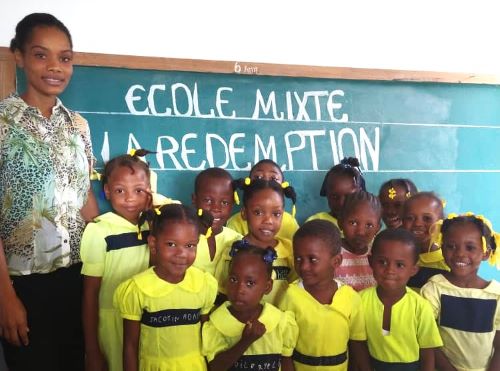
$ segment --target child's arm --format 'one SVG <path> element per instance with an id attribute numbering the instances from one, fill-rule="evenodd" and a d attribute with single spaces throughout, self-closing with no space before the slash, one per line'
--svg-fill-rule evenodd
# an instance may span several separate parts
<path id="1" fill-rule="evenodd" d="M 85 358 L 85 369 L 89 371 L 103 371 L 107 370 L 107 362 L 100 349 L 98 338 L 99 312 L 99 295 L 102 278 L 89 276 L 84 275 L 83 286 L 83 297 L 82 316 L 86 357 Z"/>
<path id="2" fill-rule="evenodd" d="M 123 319 L 124 332 L 123 347 L 123 359 L 124 371 L 138 371 L 139 369 L 138 355 L 140 332 L 140 322 L 131 320 Z"/>
<path id="3" fill-rule="evenodd" d="M 225 371 L 232 367 L 236 362 L 250 346 L 255 341 L 261 337 L 266 332 L 265 326 L 257 320 L 247 323 L 244 328 L 241 339 L 231 348 L 216 355 L 214 359 L 209 364 L 209 369 L 215 371 Z"/>
<path id="4" fill-rule="evenodd" d="M 372 370 L 366 341 L 349 340 L 349 369 L 360 371 L 370 371 Z"/>
<path id="5" fill-rule="evenodd" d="M 420 371 L 434 371 L 435 369 L 435 349 L 437 348 L 421 348 L 420 351 Z"/>
<path id="6" fill-rule="evenodd" d="M 451 364 L 447 357 L 444 354 L 440 348 L 439 348 L 435 350 L 435 367 L 441 371 L 457 371 L 455 367 Z"/>
<path id="7" fill-rule="evenodd" d="M 493 343 L 494 353 L 492 359 L 488 368 L 488 371 L 491 371 L 500 370 L 500 330 L 497 330 L 495 336 Z"/>
<path id="8" fill-rule="evenodd" d="M 294 365 L 291 357 L 287 357 L 281 356 L 281 371 L 295 371 Z"/>

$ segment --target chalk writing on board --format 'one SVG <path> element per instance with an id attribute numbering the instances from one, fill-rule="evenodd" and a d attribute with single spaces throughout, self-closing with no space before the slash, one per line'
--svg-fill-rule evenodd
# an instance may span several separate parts
<path id="1" fill-rule="evenodd" d="M 293 130 L 285 132 L 281 135 L 261 134 L 251 134 L 240 132 L 230 134 L 221 134 L 210 132 L 203 134 L 191 132 L 181 135 L 161 135 L 156 137 L 156 159 L 160 169 L 191 170 L 201 170 L 207 167 L 220 167 L 235 170 L 250 170 L 252 164 L 247 160 L 253 157 L 254 163 L 263 158 L 271 158 L 281 165 L 282 169 L 290 171 L 297 170 L 296 159 L 300 155 L 302 165 L 300 170 L 319 170 L 318 161 L 318 153 L 328 148 L 331 154 L 332 163 L 337 163 L 351 152 L 344 149 L 353 147 L 355 156 L 361 160 L 364 168 L 377 171 L 379 167 L 380 149 L 380 128 L 376 127 L 371 132 L 371 136 L 364 127 L 355 129 L 346 127 L 339 130 Z M 142 148 L 147 147 L 132 133 L 128 133 L 128 148 Z M 110 139 L 106 131 L 102 147 L 104 152 L 108 152 Z"/>
<path id="2" fill-rule="evenodd" d="M 130 113 L 134 115 L 170 116 L 208 118 L 228 118 L 243 117 L 233 109 L 228 109 L 233 87 L 218 87 L 213 102 L 213 107 L 207 107 L 203 110 L 200 106 L 199 92 L 197 82 L 191 87 L 183 83 L 174 83 L 168 87 L 164 84 L 153 84 L 147 88 L 140 84 L 135 84 L 129 87 L 125 95 L 125 102 Z M 276 94 L 273 90 L 267 94 L 262 93 L 260 89 L 256 89 L 254 108 L 251 119 L 257 120 L 263 118 L 269 117 L 275 120 L 292 120 L 297 121 L 328 120 L 332 122 L 347 122 L 349 118 L 348 113 L 343 112 L 343 104 L 338 98 L 342 99 L 345 95 L 343 90 L 338 89 L 330 91 L 324 90 L 299 92 L 286 91 L 284 102 L 278 101 Z M 171 107 L 162 106 L 158 107 L 159 95 L 169 95 Z"/>

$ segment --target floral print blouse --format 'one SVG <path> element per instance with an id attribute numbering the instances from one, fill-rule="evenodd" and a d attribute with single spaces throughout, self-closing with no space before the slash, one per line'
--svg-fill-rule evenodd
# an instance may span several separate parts
<path id="1" fill-rule="evenodd" d="M 34 273 L 47 273 L 79 262 L 79 249 L 81 236 L 85 225 L 80 210 L 85 203 L 90 185 L 89 175 L 93 158 L 88 123 L 78 114 L 69 110 L 58 100 L 52 111 L 50 119 L 45 118 L 38 109 L 27 105 L 18 95 L 14 94 L 0 101 L 0 236 L 3 241 L 10 275 L 26 275 Z"/>

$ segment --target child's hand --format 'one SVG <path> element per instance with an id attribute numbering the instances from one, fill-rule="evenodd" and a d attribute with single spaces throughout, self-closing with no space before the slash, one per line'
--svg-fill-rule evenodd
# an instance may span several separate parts
<path id="1" fill-rule="evenodd" d="M 85 363 L 85 370 L 88 371 L 108 371 L 108 367 L 107 362 L 104 356 L 100 350 L 98 350 L 92 354 L 86 354 Z"/>
<path id="2" fill-rule="evenodd" d="M 243 330 L 242 337 L 242 339 L 250 344 L 257 340 L 258 339 L 263 336 L 266 331 L 266 329 L 264 325 L 260 322 L 257 320 L 253 320 L 255 321 L 248 321 Z"/>

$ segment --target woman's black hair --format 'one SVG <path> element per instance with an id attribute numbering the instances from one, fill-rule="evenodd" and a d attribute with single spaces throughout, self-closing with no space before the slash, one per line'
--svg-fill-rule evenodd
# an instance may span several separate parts
<path id="1" fill-rule="evenodd" d="M 471 224 L 476 226 L 482 237 L 484 237 L 486 241 L 486 247 L 492 251 L 496 251 L 496 242 L 494 237 L 494 233 L 486 223 L 480 218 L 474 215 L 462 215 L 449 219 L 444 219 L 441 228 L 441 232 L 443 236 L 443 240 L 448 230 L 453 226 L 458 224 L 459 225 Z"/>
<path id="2" fill-rule="evenodd" d="M 251 244 L 246 240 L 242 239 L 234 242 L 231 247 L 230 254 L 232 258 L 231 263 L 239 256 L 252 255 L 259 256 L 264 264 L 265 264 L 267 273 L 269 278 L 271 278 L 273 267 L 273 262 L 277 257 L 277 253 L 272 247 L 268 247 L 264 249 Z"/>
<path id="3" fill-rule="evenodd" d="M 436 202 L 438 206 L 438 219 L 443 219 L 444 217 L 444 210 L 443 201 L 436 193 L 427 191 L 425 192 L 419 192 L 411 196 L 404 204 L 404 209 L 403 213 L 406 214 L 407 208 L 408 208 L 411 201 L 417 200 L 423 198 L 427 198 L 432 200 Z"/>
<path id="4" fill-rule="evenodd" d="M 381 217 L 382 211 L 381 203 L 378 197 L 369 192 L 363 191 L 360 191 L 347 195 L 346 195 L 344 203 L 340 211 L 339 215 L 339 219 L 343 219 L 353 210 L 361 203 L 365 203 L 369 204 L 372 209 Z"/>
<path id="5" fill-rule="evenodd" d="M 373 256 L 380 248 L 383 241 L 393 241 L 400 242 L 407 245 L 411 247 L 414 263 L 418 263 L 420 251 L 416 244 L 415 238 L 413 234 L 409 231 L 401 228 L 396 228 L 392 229 L 386 229 L 377 234 L 373 242 L 371 252 Z"/>
<path id="6" fill-rule="evenodd" d="M 273 180 L 255 179 L 253 180 L 248 177 L 246 178 L 242 178 L 234 181 L 235 188 L 243 190 L 243 205 L 247 205 L 248 202 L 253 196 L 256 192 L 266 189 L 271 189 L 278 193 L 282 197 L 284 203 L 284 197 L 290 198 L 292 202 L 295 206 L 296 202 L 296 193 L 293 187 L 287 182 L 281 183 L 281 184 Z"/>
<path id="7" fill-rule="evenodd" d="M 341 250 L 341 244 L 342 244 L 340 231 L 336 225 L 329 221 L 325 220 L 318 219 L 314 219 L 303 224 L 296 232 L 293 237 L 293 244 L 295 245 L 297 241 L 305 237 L 314 237 L 319 239 L 326 243 L 331 250 L 332 256 L 339 254 Z"/>
<path id="8" fill-rule="evenodd" d="M 13 53 L 16 49 L 24 53 L 26 45 L 32 37 L 33 31 L 36 27 L 55 27 L 65 34 L 68 39 L 72 50 L 73 47 L 71 35 L 67 27 L 59 20 L 51 14 L 43 13 L 33 13 L 26 16 L 17 24 L 15 37 L 11 40 L 10 49 Z"/>
<path id="9" fill-rule="evenodd" d="M 415 195 L 418 191 L 416 185 L 409 179 L 399 178 L 395 178 L 397 179 L 391 179 L 382 184 L 379 190 L 379 197 L 381 196 L 384 189 L 386 188 L 388 189 L 398 187 L 402 187 L 405 191 L 406 197 L 409 198 L 413 195 Z"/>
<path id="10" fill-rule="evenodd" d="M 353 157 L 352 157 L 342 159 L 340 163 L 332 167 L 326 174 L 321 187 L 320 192 L 320 196 L 326 197 L 329 186 L 330 179 L 334 176 L 346 176 L 352 178 L 355 186 L 356 186 L 361 190 L 365 191 L 366 189 L 365 181 L 359 168 L 360 164 L 358 159 Z"/>
<path id="11" fill-rule="evenodd" d="M 192 224 L 198 229 L 198 232 L 205 230 L 211 227 L 213 221 L 213 217 L 209 212 L 197 211 L 193 207 L 181 204 L 167 204 L 158 208 L 146 210 L 140 215 L 138 223 L 139 231 L 140 234 L 140 228 L 145 221 L 150 222 L 150 231 L 153 236 L 157 237 L 161 232 L 166 224 L 182 221 Z"/>
<path id="12" fill-rule="evenodd" d="M 232 191 L 235 191 L 235 187 L 232 176 L 229 172 L 224 169 L 216 167 L 211 167 L 213 168 L 208 168 L 198 173 L 195 179 L 194 186 L 194 192 L 196 193 L 198 192 L 203 181 L 210 178 L 215 179 L 226 179 L 230 181 L 232 187 Z"/>
<path id="13" fill-rule="evenodd" d="M 262 159 L 252 166 L 252 167 L 249 173 L 251 178 L 252 174 L 252 173 L 255 169 L 257 167 L 260 165 L 267 164 L 271 165 L 277 169 L 280 174 L 282 179 L 284 179 L 284 175 L 280 167 L 277 163 L 270 159 Z"/>
<path id="14" fill-rule="evenodd" d="M 117 168 L 122 167 L 127 167 L 134 173 L 136 168 L 143 170 L 147 175 L 149 179 L 150 175 L 150 171 L 149 164 L 141 160 L 140 157 L 144 157 L 148 154 L 155 153 L 144 149 L 136 149 L 133 155 L 127 154 L 118 156 L 112 159 L 106 163 L 104 169 L 104 173 L 102 177 L 102 182 L 104 186 L 110 177 L 112 172 Z"/>

